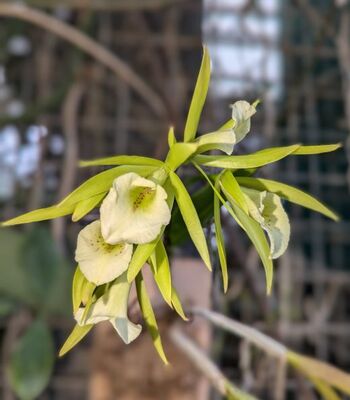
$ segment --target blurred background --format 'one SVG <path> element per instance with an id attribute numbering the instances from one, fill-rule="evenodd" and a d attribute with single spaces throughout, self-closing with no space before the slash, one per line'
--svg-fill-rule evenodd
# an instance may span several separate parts
<path id="1" fill-rule="evenodd" d="M 321 199 L 342 216 L 342 221 L 335 223 L 300 207 L 287 205 L 292 227 L 289 251 L 276 264 L 276 278 L 273 294 L 267 299 L 263 270 L 255 251 L 239 228 L 223 216 L 230 272 L 230 285 L 227 295 L 223 296 L 218 266 L 212 276 L 207 274 L 189 245 L 172 249 L 175 279 L 184 303 L 209 307 L 264 331 L 295 350 L 324 360 L 346 370 L 350 370 L 350 310 L 349 305 L 350 277 L 349 176 L 347 172 L 348 140 L 350 125 L 350 6 L 347 0 L 28 0 L 0 2 L 0 212 L 2 221 L 23 212 L 55 203 L 99 169 L 77 169 L 77 160 L 120 154 L 130 154 L 163 157 L 167 150 L 167 130 L 171 123 L 180 138 L 199 67 L 203 43 L 208 44 L 213 63 L 212 82 L 199 133 L 213 131 L 230 117 L 229 104 L 241 99 L 262 101 L 253 120 L 251 134 L 236 149 L 238 153 L 252 152 L 267 146 L 343 142 L 344 149 L 323 156 L 293 157 L 263 170 L 261 175 L 299 187 Z M 73 326 L 70 289 L 74 266 L 73 257 L 77 233 L 88 220 L 73 224 L 66 218 L 0 231 L 0 399 L 168 399 L 220 399 L 167 335 L 177 317 L 157 307 L 161 328 L 172 365 L 165 369 L 155 353 L 147 333 L 127 348 L 108 327 L 102 324 L 65 358 L 57 360 L 57 351 Z M 204 322 L 194 320 L 184 328 L 210 355 L 226 376 L 240 387 L 262 399 L 318 399 L 309 383 L 295 373 L 288 371 L 244 341 L 209 328 Z M 207 229 L 208 238 L 213 237 L 210 223 Z M 192 170 L 183 170 L 184 175 L 191 175 Z"/>

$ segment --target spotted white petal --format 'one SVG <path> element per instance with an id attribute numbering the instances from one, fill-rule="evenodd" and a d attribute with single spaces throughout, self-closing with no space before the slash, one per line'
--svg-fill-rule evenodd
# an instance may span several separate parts
<path id="1" fill-rule="evenodd" d="M 122 274 L 127 268 L 131 259 L 133 248 L 131 244 L 123 243 L 119 243 L 112 245 L 105 242 L 101 233 L 101 222 L 97 220 L 88 225 L 80 231 L 77 241 L 77 246 L 75 254 L 75 259 L 79 265 L 82 272 L 87 280 L 97 285 L 101 285 L 113 280 Z"/>
<path id="2" fill-rule="evenodd" d="M 290 234 L 290 225 L 288 216 L 283 207 L 280 197 L 276 194 L 264 191 L 261 192 L 256 190 L 243 188 L 250 215 L 256 220 L 267 233 L 270 241 L 271 255 L 272 258 L 278 258 L 287 250 Z"/>
<path id="3" fill-rule="evenodd" d="M 118 277 L 105 294 L 100 297 L 96 302 L 92 304 L 83 320 L 85 308 L 79 308 L 75 315 L 75 319 L 80 326 L 92 324 L 96 324 L 103 321 L 109 321 L 125 343 L 128 344 L 137 338 L 141 332 L 142 328 L 140 324 L 135 324 L 128 319 L 127 310 L 128 312 L 128 301 L 131 285 L 127 281 L 126 273 L 125 273 Z"/>
<path id="4" fill-rule="evenodd" d="M 134 173 L 127 173 L 115 179 L 112 187 L 102 204 L 100 209 L 102 234 L 106 242 L 110 244 L 114 244 L 122 242 L 137 244 L 141 244 L 150 242 L 158 236 L 163 225 L 167 225 L 170 221 L 171 213 L 168 205 L 166 201 L 167 194 L 163 187 L 150 180 L 144 178 Z"/>
<path id="5" fill-rule="evenodd" d="M 236 136 L 236 143 L 240 142 L 247 134 L 250 130 L 251 124 L 250 118 L 257 112 L 255 106 L 250 104 L 246 101 L 240 100 L 231 105 L 232 111 L 232 119 L 236 122 L 233 129 Z"/>
<path id="6" fill-rule="evenodd" d="M 224 152 L 229 155 L 233 152 L 233 149 L 236 142 L 236 136 L 233 130 L 228 129 L 228 130 L 219 131 L 206 134 L 199 137 L 196 141 L 198 144 L 198 148 L 199 152 L 203 152 L 216 149 Z"/>

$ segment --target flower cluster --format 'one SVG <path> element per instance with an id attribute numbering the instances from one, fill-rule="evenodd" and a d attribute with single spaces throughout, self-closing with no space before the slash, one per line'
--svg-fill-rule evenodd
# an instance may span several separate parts
<path id="1" fill-rule="evenodd" d="M 84 277 L 91 283 L 97 286 L 112 282 L 111 287 L 86 310 L 87 305 L 78 308 L 74 316 L 80 326 L 94 324 L 108 319 L 126 344 L 129 343 L 140 334 L 141 327 L 129 321 L 127 315 L 127 306 L 130 288 L 131 284 L 126 279 L 126 271 L 130 263 L 133 252 L 133 245 L 149 243 L 158 237 L 162 228 L 170 222 L 171 212 L 167 202 L 167 194 L 163 187 L 150 179 L 146 179 L 134 173 L 130 172 L 115 179 L 112 186 L 100 207 L 100 220 L 95 221 L 85 227 L 78 236 L 75 258 Z"/>
<path id="2" fill-rule="evenodd" d="M 126 344 L 132 341 L 141 333 L 141 327 L 128 320 L 128 301 L 131 285 L 135 281 L 138 300 L 145 324 L 149 330 L 157 351 L 163 360 L 167 362 L 161 342 L 154 313 L 142 276 L 142 268 L 147 262 L 150 266 L 155 281 L 166 303 L 184 319 L 186 317 L 176 290 L 172 284 L 170 265 L 164 240 L 165 227 L 169 226 L 166 233 L 171 238 L 173 232 L 178 232 L 178 237 L 184 238 L 188 234 L 207 268 L 211 270 L 212 256 L 209 252 L 202 224 L 206 221 L 214 220 L 218 259 L 222 273 L 224 291 L 229 286 L 224 233 L 221 227 L 221 207 L 225 208 L 229 214 L 245 232 L 257 250 L 265 270 L 267 292 L 271 292 L 273 277 L 273 259 L 279 257 L 287 250 L 290 234 L 290 224 L 282 202 L 287 200 L 318 212 L 336 221 L 337 216 L 318 200 L 296 188 L 280 182 L 256 177 L 259 168 L 289 156 L 318 154 L 337 150 L 339 144 L 309 146 L 295 145 L 270 148 L 244 155 L 232 155 L 235 145 L 245 138 L 250 130 L 252 116 L 256 113 L 257 102 L 252 104 L 242 100 L 231 105 L 231 118 L 220 128 L 197 137 L 198 126 L 209 84 L 210 72 L 210 60 L 208 52 L 205 48 L 203 59 L 184 130 L 183 141 L 177 141 L 172 127 L 168 131 L 169 151 L 164 161 L 138 156 L 118 156 L 91 161 L 82 162 L 82 166 L 114 166 L 90 178 L 57 205 L 33 211 L 8 221 L 3 225 L 13 225 L 51 219 L 71 214 L 74 223 L 99 206 L 100 218 L 83 228 L 78 236 L 75 259 L 78 264 L 72 284 L 73 310 L 77 324 L 61 350 L 61 356 L 78 343 L 94 325 L 102 321 L 109 321 Z M 190 194 L 177 171 L 183 164 L 192 165 L 200 173 L 195 176 L 196 186 L 203 177 L 208 196 L 203 196 L 202 190 Z"/>

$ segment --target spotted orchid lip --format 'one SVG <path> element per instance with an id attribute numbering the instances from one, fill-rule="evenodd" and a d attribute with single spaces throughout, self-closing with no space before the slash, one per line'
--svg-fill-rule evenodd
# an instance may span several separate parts
<path id="1" fill-rule="evenodd" d="M 101 229 L 101 221 L 97 220 L 88 225 L 78 234 L 77 247 L 75 255 L 75 259 L 79 265 L 82 272 L 87 280 L 97 285 L 101 285 L 113 280 L 122 274 L 128 267 L 132 254 L 132 245 L 125 243 L 119 243 L 112 245 L 105 242 L 102 236 Z"/>

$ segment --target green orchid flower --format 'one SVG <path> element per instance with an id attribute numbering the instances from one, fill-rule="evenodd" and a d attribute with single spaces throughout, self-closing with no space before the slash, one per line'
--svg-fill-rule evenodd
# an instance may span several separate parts
<path id="1" fill-rule="evenodd" d="M 128 312 L 128 302 L 131 285 L 127 282 L 126 272 L 116 279 L 105 294 L 98 298 L 96 302 L 91 305 L 86 313 L 84 308 L 82 307 L 77 310 L 74 316 L 79 326 L 84 326 L 93 325 L 103 321 L 109 321 L 122 339 L 127 345 L 134 340 L 140 335 L 142 328 L 140 324 L 135 324 L 128 319 L 127 310 Z"/>
<path id="2" fill-rule="evenodd" d="M 260 101 L 257 101 L 252 104 L 244 100 L 240 100 L 231 105 L 232 111 L 232 118 L 235 123 L 233 128 L 235 135 L 236 139 L 236 143 L 237 143 L 244 139 L 247 134 L 249 133 L 251 125 L 251 118 L 256 112 L 256 107 Z"/>
<path id="3" fill-rule="evenodd" d="M 113 185 L 101 206 L 100 210 L 102 235 L 106 243 L 113 245 L 122 242 L 137 244 L 149 243 L 158 236 L 163 226 L 169 224 L 171 216 L 171 212 L 166 201 L 167 197 L 167 193 L 162 186 L 148 179 L 143 178 L 135 173 L 127 173 L 115 179 Z"/>
<path id="4" fill-rule="evenodd" d="M 108 282 L 112 281 L 123 273 L 128 268 L 132 255 L 133 245 L 125 243 L 119 243 L 112 245 L 105 242 L 102 236 L 101 229 L 101 221 L 97 220 L 88 225 L 80 231 L 77 241 L 77 246 L 75 255 L 75 259 L 80 266 L 81 271 L 87 280 L 97 285 L 101 285 Z"/>
<path id="5" fill-rule="evenodd" d="M 283 207 L 281 199 L 278 195 L 265 191 L 260 191 L 252 189 L 243 188 L 244 197 L 251 217 L 256 220 L 267 233 L 270 241 L 271 257 L 274 259 L 280 257 L 286 250 L 288 246 L 290 235 L 290 225 L 288 216 Z"/>

